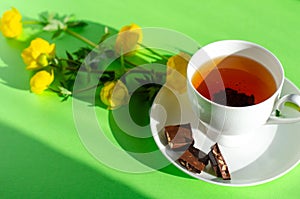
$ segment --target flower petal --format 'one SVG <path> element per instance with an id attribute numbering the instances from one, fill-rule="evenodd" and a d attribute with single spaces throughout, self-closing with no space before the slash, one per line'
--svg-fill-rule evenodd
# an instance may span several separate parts
<path id="1" fill-rule="evenodd" d="M 12 9 L 5 12 L 2 16 L 0 23 L 0 30 L 5 37 L 11 38 L 15 38 L 21 35 L 22 31 L 22 21 L 21 23 L 22 17 L 18 10 L 14 8 L 12 8 Z"/>
<path id="2" fill-rule="evenodd" d="M 130 55 L 137 49 L 138 45 L 138 43 L 141 43 L 143 35 L 142 34 L 142 30 L 139 26 L 135 24 L 130 24 L 132 25 L 125 26 L 121 28 L 119 32 L 117 37 L 116 42 L 115 48 L 117 53 L 121 54 Z"/>
<path id="3" fill-rule="evenodd" d="M 31 91 L 37 94 L 41 94 L 44 90 L 46 90 L 53 81 L 54 79 L 54 75 L 52 70 L 51 73 L 48 72 L 44 70 L 38 72 L 30 79 L 30 83 Z"/>

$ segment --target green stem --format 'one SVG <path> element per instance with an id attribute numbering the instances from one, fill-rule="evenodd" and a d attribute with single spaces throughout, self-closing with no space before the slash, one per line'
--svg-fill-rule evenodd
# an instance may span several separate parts
<path id="1" fill-rule="evenodd" d="M 95 48 L 97 47 L 97 44 L 84 37 L 77 33 L 67 28 L 64 30 L 64 31 L 70 35 L 86 43 Z"/>
<path id="2" fill-rule="evenodd" d="M 99 84 L 95 85 L 85 88 L 76 90 L 71 93 L 75 94 L 79 93 L 90 90 L 94 88 L 96 88 L 101 85 L 101 83 L 97 83 Z"/>
<path id="3" fill-rule="evenodd" d="M 133 66 L 134 67 L 139 66 L 133 63 L 133 62 L 126 60 L 128 59 L 123 59 L 125 60 L 123 61 L 129 65 Z"/>
<path id="4" fill-rule="evenodd" d="M 78 71 L 78 68 L 70 67 L 66 67 L 66 70 L 77 71 Z"/>
<path id="5" fill-rule="evenodd" d="M 154 51 L 143 44 L 139 43 L 137 44 L 144 48 L 148 51 L 160 57 L 165 60 L 168 60 L 168 58 L 163 55 L 160 54 Z"/>
<path id="6" fill-rule="evenodd" d="M 152 58 L 157 60 L 157 56 L 147 54 L 147 53 L 142 52 L 138 51 L 137 54 L 140 54 L 147 57 Z M 159 58 L 161 58 L 160 56 Z"/>
<path id="7" fill-rule="evenodd" d="M 99 44 L 103 42 L 110 34 L 109 32 L 108 32 L 104 34 L 101 38 L 99 42 Z"/>
<path id="8" fill-rule="evenodd" d="M 124 68 L 125 64 L 124 63 L 124 56 L 121 48 L 121 53 L 120 60 L 122 68 Z"/>
<path id="9" fill-rule="evenodd" d="M 48 87 L 49 90 L 56 93 L 60 94 L 61 92 L 54 89 L 50 87 Z"/>
<path id="10" fill-rule="evenodd" d="M 76 64 L 81 64 L 81 62 L 74 60 L 67 59 L 63 58 L 58 58 L 59 62 L 60 61 L 70 62 Z"/>
<path id="11" fill-rule="evenodd" d="M 58 69 L 61 74 L 63 74 L 61 77 L 61 83 L 63 87 L 66 87 L 67 83 L 66 82 L 66 78 L 64 74 L 65 72 L 65 67 L 63 62 L 58 62 Z"/>
<path id="12" fill-rule="evenodd" d="M 126 69 L 125 71 L 128 73 L 126 74 L 133 73 L 148 74 L 152 73 L 151 72 L 151 71 L 144 69 Z"/>
<path id="13" fill-rule="evenodd" d="M 123 54 L 123 50 L 121 47 L 121 54 L 120 58 L 121 68 L 120 69 L 115 72 L 117 73 L 115 73 L 117 78 L 120 78 L 124 73 L 126 69 L 125 64 L 125 59 Z"/>
<path id="14" fill-rule="evenodd" d="M 111 71 L 97 70 L 93 70 L 87 71 L 89 70 L 83 69 L 79 70 L 78 68 L 70 67 L 66 67 L 65 69 L 73 71 L 87 72 L 94 73 L 102 73 L 109 72 L 113 72 L 115 71 Z"/>
<path id="15" fill-rule="evenodd" d="M 25 25 L 43 25 L 43 23 L 39 21 L 35 20 L 26 20 L 21 22 Z"/>

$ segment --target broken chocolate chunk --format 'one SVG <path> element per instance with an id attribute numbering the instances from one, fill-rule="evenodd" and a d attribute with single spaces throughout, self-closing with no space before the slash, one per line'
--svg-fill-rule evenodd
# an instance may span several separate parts
<path id="1" fill-rule="evenodd" d="M 222 155 L 218 146 L 217 143 L 216 144 L 212 146 L 211 150 L 208 155 L 210 162 L 215 173 L 217 177 L 221 177 L 225 180 L 229 180 L 231 179 L 227 164 L 226 163 L 223 156 Z"/>
<path id="2" fill-rule="evenodd" d="M 208 156 L 202 151 L 192 146 L 190 146 L 181 156 L 178 160 L 180 164 L 187 168 L 187 170 L 197 173 L 201 173 L 201 172 L 205 167 L 208 163 Z"/>
<path id="3" fill-rule="evenodd" d="M 189 123 L 187 124 L 178 125 L 170 126 L 166 126 L 165 129 L 165 134 L 168 144 L 170 147 L 170 148 L 175 150 L 178 149 L 188 148 L 189 146 L 193 144 L 194 141 L 192 135 L 191 127 Z"/>
<path id="4" fill-rule="evenodd" d="M 212 167 L 217 177 L 222 177 L 219 169 L 218 168 L 218 164 L 216 158 L 214 156 L 212 151 L 211 150 L 208 154 L 209 159 Z"/>
<path id="5" fill-rule="evenodd" d="M 240 107 L 253 105 L 255 104 L 255 100 L 254 95 L 250 95 L 250 96 L 244 93 L 240 93 L 237 91 L 233 89 L 229 88 L 225 88 L 225 90 L 222 90 L 217 93 L 215 93 L 213 97 L 213 101 L 219 104 L 224 105 L 236 107 Z"/>
<path id="6" fill-rule="evenodd" d="M 188 150 L 196 157 L 198 158 L 198 160 L 206 165 L 208 164 L 209 159 L 207 154 L 206 154 L 202 151 L 192 146 L 190 146 Z"/>
<path id="7" fill-rule="evenodd" d="M 193 153 L 192 153 L 188 150 L 186 150 L 181 156 L 178 161 L 182 165 L 190 171 L 197 173 L 199 173 L 204 169 L 206 165 L 202 162 L 196 157 L 195 157 Z"/>

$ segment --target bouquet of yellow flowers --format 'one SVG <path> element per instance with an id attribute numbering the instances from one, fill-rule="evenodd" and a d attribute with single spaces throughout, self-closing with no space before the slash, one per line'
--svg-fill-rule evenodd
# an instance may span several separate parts
<path id="1" fill-rule="evenodd" d="M 137 91 L 143 94 L 145 100 L 152 101 L 162 85 L 166 84 L 181 94 L 185 89 L 185 80 L 187 63 L 190 57 L 187 53 L 180 52 L 179 54 L 173 55 L 167 53 L 154 50 L 143 44 L 143 29 L 139 26 L 135 24 L 127 25 L 116 31 L 111 28 L 104 27 L 104 33 L 100 38 L 98 42 L 94 42 L 76 32 L 76 28 L 80 28 L 84 29 L 89 24 L 87 22 L 75 20 L 73 16 L 60 16 L 56 14 L 42 13 L 37 20 L 23 20 L 21 14 L 16 8 L 12 8 L 4 13 L 1 18 L 0 25 L 0 30 L 5 38 L 18 40 L 24 36 L 24 26 L 32 26 L 42 32 L 50 32 L 52 36 L 51 41 L 64 37 L 71 36 L 84 42 L 88 46 L 83 46 L 71 53 L 67 49 L 64 56 L 57 55 L 56 50 L 56 44 L 50 42 L 46 39 L 42 37 L 38 37 L 31 39 L 29 46 L 22 51 L 21 56 L 27 70 L 31 71 L 31 77 L 29 82 L 31 92 L 37 94 L 41 94 L 45 91 L 57 93 L 64 101 L 75 94 L 87 92 L 92 89 L 96 89 L 95 96 L 100 99 L 102 103 L 110 109 L 115 109 L 129 102 L 130 96 Z M 159 71 L 156 71 L 150 68 L 139 66 L 145 64 L 161 64 L 168 66 Z M 141 86 L 135 91 L 128 87 L 130 81 L 137 81 Z M 76 82 L 80 82 L 81 86 L 74 88 Z"/>

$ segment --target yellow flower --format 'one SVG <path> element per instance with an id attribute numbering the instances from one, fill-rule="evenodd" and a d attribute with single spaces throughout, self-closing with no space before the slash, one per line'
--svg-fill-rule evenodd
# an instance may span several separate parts
<path id="1" fill-rule="evenodd" d="M 188 62 L 190 58 L 190 56 L 182 52 L 169 58 L 167 63 L 168 69 L 167 67 L 166 85 L 171 88 L 176 90 L 180 93 L 184 93 L 182 92 L 186 91 L 186 73 Z"/>
<path id="2" fill-rule="evenodd" d="M 44 70 L 38 72 L 34 75 L 32 77 L 30 80 L 30 84 L 31 90 L 33 93 L 40 94 L 49 87 L 49 85 L 53 82 L 54 78 L 54 75 L 52 70 L 51 73 L 50 73 Z"/>
<path id="3" fill-rule="evenodd" d="M 15 38 L 21 35 L 22 31 L 22 21 L 21 23 L 22 18 L 21 14 L 19 12 L 16 8 L 12 8 L 12 9 L 5 12 L 2 16 L 0 23 L 0 30 L 5 37 L 11 38 Z"/>
<path id="4" fill-rule="evenodd" d="M 127 88 L 122 81 L 118 80 L 116 81 L 110 81 L 105 83 L 100 93 L 100 98 L 103 103 L 108 106 L 109 109 L 114 109 L 120 107 L 120 106 L 125 104 L 128 103 L 129 97 L 128 90 Z"/>
<path id="5" fill-rule="evenodd" d="M 133 24 L 122 27 L 120 30 L 117 37 L 116 42 L 115 48 L 117 53 L 121 54 L 123 53 L 126 55 L 132 55 L 137 48 L 138 47 L 138 43 L 141 43 L 142 41 L 142 30 L 139 26 L 135 24 Z"/>
<path id="6" fill-rule="evenodd" d="M 33 40 L 32 40 L 30 45 L 28 48 L 24 49 L 21 55 L 26 66 L 27 64 L 26 69 L 30 70 L 33 69 L 38 69 L 44 67 L 48 65 L 50 60 L 54 57 L 55 53 L 55 44 L 50 44 L 45 40 L 41 38 L 37 38 Z"/>

